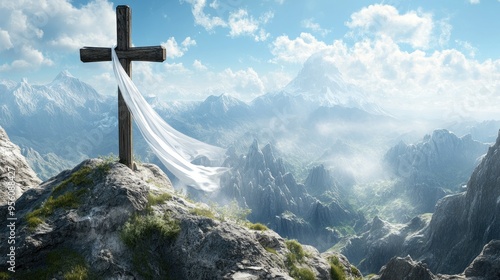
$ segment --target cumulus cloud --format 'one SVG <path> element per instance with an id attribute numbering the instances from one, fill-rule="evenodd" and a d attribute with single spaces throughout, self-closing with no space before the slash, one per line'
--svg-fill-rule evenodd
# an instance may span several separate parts
<path id="1" fill-rule="evenodd" d="M 273 13 L 267 13 L 259 20 L 254 19 L 253 17 L 249 15 L 247 11 L 243 9 L 240 9 L 235 12 L 230 14 L 228 21 L 228 24 L 230 29 L 229 36 L 234 37 L 242 36 L 244 35 L 253 36 L 255 41 L 265 41 L 269 37 L 269 33 L 265 32 L 266 31 L 258 26 L 262 23 L 266 23 L 269 19 L 273 17 Z"/>
<path id="2" fill-rule="evenodd" d="M 182 57 L 187 50 L 191 47 L 196 45 L 196 41 L 195 40 L 190 38 L 191 37 L 187 37 L 181 42 L 180 46 L 174 37 L 170 37 L 166 42 L 161 43 L 161 45 L 165 47 L 169 58 L 173 58 Z"/>
<path id="3" fill-rule="evenodd" d="M 76 8 L 66 1 L 58 0 L 63 2 L 60 9 L 53 11 L 46 11 L 49 16 L 47 27 L 47 39 L 54 48 L 64 49 L 68 51 L 72 51 L 77 50 L 83 46 L 101 46 L 108 47 L 116 43 L 115 35 L 116 31 L 116 16 L 113 8 L 113 4 L 104 0 L 94 0 L 85 5 L 80 8 Z"/>
<path id="4" fill-rule="evenodd" d="M 327 44 L 307 32 L 295 38 L 284 36 L 277 37 L 269 48 L 274 57 L 272 62 L 288 64 L 302 63 L 312 54 L 320 52 L 323 58 L 333 63 L 342 74 L 344 80 L 357 86 L 372 99 L 395 115 L 423 115 L 449 119 L 474 117 L 479 118 L 499 118 L 498 109 L 492 105 L 500 103 L 500 60 L 488 60 L 481 62 L 474 59 L 477 50 L 469 43 L 464 41 L 454 41 L 455 48 L 448 47 L 451 28 L 446 20 L 433 19 L 431 15 L 418 11 L 409 11 L 403 14 L 392 7 L 384 5 L 374 5 L 363 9 L 353 14 L 347 26 L 358 35 L 353 37 L 351 33 L 345 38 Z"/>
<path id="5" fill-rule="evenodd" d="M 222 3 L 218 1 L 214 1 L 207 5 L 206 0 L 185 0 L 185 2 L 191 4 L 193 16 L 196 24 L 204 27 L 207 31 L 212 32 L 218 27 L 229 29 L 229 37 L 249 36 L 253 37 L 255 41 L 264 41 L 271 35 L 262 27 L 275 15 L 271 12 L 267 12 L 258 18 L 254 18 L 247 10 L 238 8 L 236 6 L 229 3 Z M 211 8 L 213 13 L 218 15 L 213 15 L 205 10 Z"/>
<path id="6" fill-rule="evenodd" d="M 228 24 L 221 18 L 217 16 L 213 16 L 206 14 L 204 10 L 206 6 L 206 0 L 184 0 L 188 3 L 192 5 L 192 13 L 194 17 L 195 23 L 204 27 L 207 31 L 211 31 L 217 27 L 224 27 Z M 216 1 L 215 1 L 210 4 L 211 9 L 216 9 L 220 7 L 219 6 Z"/>
<path id="7" fill-rule="evenodd" d="M 86 45 L 109 46 L 114 42 L 115 16 L 112 4 L 104 0 L 95 0 L 76 8 L 69 0 L 48 0 L 44 1 L 26 0 L 24 1 L 1 1 L 0 6 L 0 60 L 7 62 L 0 67 L 2 71 L 23 70 L 34 70 L 41 66 L 52 65 L 53 61 L 49 58 L 59 56 L 61 52 L 74 51 Z"/>
<path id="8" fill-rule="evenodd" d="M 53 61 L 45 57 L 39 50 L 35 49 L 32 46 L 27 45 L 20 47 L 19 53 L 16 53 L 17 59 L 13 60 L 10 64 L 7 63 L 0 66 L 0 72 L 9 71 L 20 71 L 31 70 L 32 67 L 38 67 L 43 65 L 48 66 L 53 65 Z"/>
<path id="9" fill-rule="evenodd" d="M 321 41 L 317 40 L 314 36 L 309 33 L 301 33 L 300 36 L 294 39 L 290 39 L 287 35 L 283 35 L 276 38 L 272 44 L 271 48 L 271 52 L 275 57 L 271 60 L 275 62 L 302 63 L 310 56 L 315 53 L 322 50 L 328 48 L 327 44 Z"/>
<path id="10" fill-rule="evenodd" d="M 200 60 L 194 60 L 193 64 L 193 68 L 196 70 L 200 71 L 204 71 L 208 69 L 205 65 L 204 66 Z"/>
<path id="11" fill-rule="evenodd" d="M 10 39 L 10 35 L 9 34 L 6 30 L 1 30 L 0 28 L 0 52 L 4 50 L 7 50 L 13 47 L 13 45 Z"/>
<path id="12" fill-rule="evenodd" d="M 225 84 L 223 89 L 227 92 L 235 94 L 244 95 L 257 96 L 263 94 L 265 89 L 264 85 L 261 79 L 258 74 L 253 68 L 249 68 L 242 70 L 234 71 L 228 68 L 222 72 L 218 74 L 218 75 Z"/>
<path id="13" fill-rule="evenodd" d="M 362 9 L 358 12 L 351 14 L 351 20 L 345 24 L 354 31 L 354 34 L 365 36 L 372 34 L 379 37 L 388 37 L 398 43 L 405 43 L 410 45 L 415 48 L 428 48 L 431 43 L 433 33 L 436 28 L 430 13 L 426 13 L 419 11 L 410 11 L 404 14 L 400 14 L 398 10 L 394 7 L 389 5 L 371 5 Z"/>
<path id="14" fill-rule="evenodd" d="M 380 104 L 399 115 L 412 114 L 422 114 L 448 118 L 462 118 L 483 115 L 496 110 L 490 105 L 499 103 L 500 89 L 500 60 L 480 62 L 468 58 L 461 52 L 455 49 L 447 49 L 430 53 L 419 50 L 409 52 L 402 50 L 400 46 L 389 38 L 373 40 L 367 39 L 350 46 L 341 41 L 336 41 L 323 51 L 324 59 L 333 61 L 342 74 L 345 80 L 360 87 Z"/>
<path id="15" fill-rule="evenodd" d="M 239 36 L 243 34 L 251 34 L 255 33 L 258 29 L 258 23 L 252 18 L 248 16 L 248 11 L 241 9 L 231 14 L 229 17 L 230 36 L 235 37 Z"/>

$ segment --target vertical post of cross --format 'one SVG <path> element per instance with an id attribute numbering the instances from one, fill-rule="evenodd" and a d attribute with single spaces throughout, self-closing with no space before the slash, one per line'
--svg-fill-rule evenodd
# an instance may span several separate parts
<path id="1" fill-rule="evenodd" d="M 119 156 L 120 162 L 132 168 L 133 164 L 132 124 L 132 116 L 122 96 L 120 89 L 118 89 L 118 105 L 119 127 L 118 126 L 119 134 Z M 131 11 L 129 7 L 124 5 L 121 5 L 116 7 L 117 25 L 117 44 L 116 51 L 127 51 L 131 46 Z M 131 77 L 131 67 L 132 67 L 130 59 L 120 58 L 120 62 L 126 73 Z"/>

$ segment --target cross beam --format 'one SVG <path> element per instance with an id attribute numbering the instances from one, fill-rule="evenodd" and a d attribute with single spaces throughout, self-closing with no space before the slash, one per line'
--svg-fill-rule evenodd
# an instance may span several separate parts
<path id="1" fill-rule="evenodd" d="M 163 62 L 166 58 L 166 52 L 165 48 L 161 46 L 141 47 L 131 47 L 131 9 L 125 5 L 121 5 L 116 7 L 117 35 L 117 43 L 116 52 L 121 64 L 125 70 L 127 74 L 131 77 L 132 66 L 131 61 L 142 61 Z M 132 116 L 118 88 L 118 109 L 119 143 L 119 154 L 120 162 L 133 169 L 132 121 Z M 80 58 L 82 62 L 90 62 L 111 61 L 111 48 L 93 47 L 85 47 L 80 50 Z"/>

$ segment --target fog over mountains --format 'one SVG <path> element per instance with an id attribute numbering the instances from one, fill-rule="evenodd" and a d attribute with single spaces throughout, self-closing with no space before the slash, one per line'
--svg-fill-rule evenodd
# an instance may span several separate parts
<path id="1" fill-rule="evenodd" d="M 494 153 L 498 148 L 498 143 L 484 156 L 497 137 L 500 120 L 450 122 L 446 120 L 420 121 L 400 119 L 385 110 L 383 104 L 377 104 L 355 85 L 348 83 L 333 63 L 319 53 L 310 57 L 296 77 L 280 91 L 260 96 L 248 103 L 223 93 L 211 96 L 202 101 L 178 102 L 163 100 L 153 95 L 147 95 L 148 102 L 176 129 L 200 140 L 227 148 L 226 166 L 232 169 L 222 178 L 220 190 L 212 194 L 204 194 L 177 185 L 195 199 L 226 204 L 235 200 L 240 207 L 251 209 L 250 221 L 263 223 L 283 236 L 314 246 L 321 251 L 340 250 L 365 272 L 376 272 L 394 256 L 412 252 L 414 258 L 426 261 L 433 272 L 460 273 L 480 252 L 483 245 L 497 237 L 496 214 L 480 225 L 468 226 L 472 216 L 481 216 L 480 211 L 488 211 L 480 202 L 477 209 L 458 210 L 459 206 L 481 197 L 480 188 L 497 189 L 488 177 L 498 165 Z M 26 79 L 20 82 L 0 81 L 0 123 L 40 179 L 46 180 L 65 169 L 71 169 L 85 159 L 117 152 L 117 98 L 100 93 L 64 70 L 50 84 L 32 86 Z M 444 226 L 438 222 L 451 208 L 460 218 L 454 228 L 468 231 L 472 239 L 478 237 L 475 229 L 491 224 L 490 234 L 477 240 L 455 267 L 449 256 L 437 250 L 433 242 L 441 242 L 431 232 L 442 232 L 440 236 L 446 235 Z M 149 149 L 138 130 L 134 128 L 134 147 L 137 161 L 156 163 L 164 169 Z M 425 242 L 427 251 L 415 251 L 408 242 Z M 408 246 L 401 250 L 379 244 L 404 244 Z M 431 220 L 430 215 L 436 209 L 443 214 Z M 456 242 L 467 243 L 455 235 Z"/>

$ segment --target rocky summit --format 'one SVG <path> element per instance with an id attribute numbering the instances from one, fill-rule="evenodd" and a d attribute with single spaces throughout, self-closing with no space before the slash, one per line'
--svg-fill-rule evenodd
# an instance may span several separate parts
<path id="1" fill-rule="evenodd" d="M 16 202 L 15 245 L 13 259 L 3 253 L 0 258 L 1 279 L 331 279 L 337 277 L 360 278 L 361 274 L 341 255 L 332 253 L 320 254 L 315 248 L 301 244 L 294 240 L 287 240 L 260 224 L 251 224 L 243 218 L 237 219 L 230 213 L 222 214 L 212 207 L 191 201 L 175 191 L 167 177 L 156 165 L 139 163 L 135 171 L 112 160 L 90 159 L 83 162 L 72 170 L 67 170 L 39 185 L 27 190 Z M 4 218 L 1 223 L 0 252 L 7 252 L 7 222 Z M 6 216 L 7 206 L 0 209 L 1 216 Z M 5 273 L 9 268 L 16 271 Z"/>

